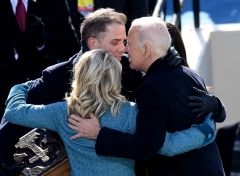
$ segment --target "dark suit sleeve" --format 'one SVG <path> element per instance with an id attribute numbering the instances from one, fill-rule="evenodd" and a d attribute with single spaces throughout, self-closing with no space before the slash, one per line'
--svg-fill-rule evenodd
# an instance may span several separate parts
<path id="1" fill-rule="evenodd" d="M 56 27 L 56 31 L 53 33 L 46 28 L 45 33 L 45 43 L 44 47 L 40 52 L 48 59 L 54 59 L 67 60 L 74 54 L 80 51 L 80 45 L 74 28 L 71 20 L 70 13 L 67 3 L 65 0 L 60 0 L 56 2 L 58 6 L 57 17 L 56 23 L 57 23 Z"/>
<path id="2" fill-rule="evenodd" d="M 73 56 L 70 60 L 65 62 L 54 65 L 49 67 L 44 70 L 43 69 L 42 77 L 36 80 L 30 89 L 27 102 L 33 104 L 48 104 L 53 103 L 59 101 L 63 101 L 66 91 L 67 93 L 70 89 L 71 77 L 72 73 L 71 71 L 73 67 L 73 61 L 75 57 Z"/>
<path id="3" fill-rule="evenodd" d="M 115 130 L 104 127 L 101 129 L 96 141 L 96 153 L 99 155 L 104 155 L 127 158 L 140 161 L 147 161 L 151 159 L 157 152 L 160 149 L 164 142 L 166 131 L 166 125 L 167 117 L 164 102 L 163 104 L 163 99 L 159 91 L 150 85 L 144 84 L 139 89 L 137 95 L 137 101 L 139 112 L 136 118 L 137 127 L 136 128 L 136 133 L 132 134 L 123 133 Z"/>

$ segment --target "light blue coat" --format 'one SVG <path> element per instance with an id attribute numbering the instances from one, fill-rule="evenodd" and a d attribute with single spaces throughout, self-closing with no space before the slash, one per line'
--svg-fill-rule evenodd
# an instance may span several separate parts
<path id="1" fill-rule="evenodd" d="M 17 85 L 12 88 L 6 101 L 7 107 L 4 116 L 7 121 L 20 125 L 36 128 L 46 128 L 57 132 L 63 141 L 68 155 L 71 168 L 71 176 L 88 175 L 95 176 L 104 175 L 109 176 L 114 175 L 129 176 L 134 175 L 134 160 L 122 158 L 99 156 L 95 154 L 95 141 L 82 138 L 79 138 L 73 141 L 69 138 L 77 133 L 68 127 L 67 114 L 67 102 L 61 102 L 55 103 L 48 105 L 38 105 L 26 104 L 27 97 L 29 88 L 32 83 L 32 81 L 26 83 Z M 168 133 L 167 132 L 164 145 L 158 153 L 163 155 L 170 156 L 183 153 L 193 149 L 203 147 L 214 140 L 214 134 L 215 126 L 209 115 L 205 123 L 180 132 Z M 100 123 L 103 128 L 103 126 L 122 131 L 126 133 L 134 133 L 136 128 L 136 116 L 138 112 L 136 104 L 131 102 L 126 102 L 123 106 L 120 113 L 118 113 L 116 117 L 112 117 L 110 109 L 100 118 Z"/>

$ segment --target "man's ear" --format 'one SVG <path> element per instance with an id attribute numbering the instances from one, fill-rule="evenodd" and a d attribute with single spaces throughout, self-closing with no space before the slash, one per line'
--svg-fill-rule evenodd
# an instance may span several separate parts
<path id="1" fill-rule="evenodd" d="M 143 46 L 144 48 L 143 47 L 144 51 L 143 53 L 144 59 L 148 59 L 150 57 L 151 53 L 151 49 L 150 45 L 146 44 Z"/>
<path id="2" fill-rule="evenodd" d="M 91 50 L 96 49 L 96 45 L 97 39 L 96 39 L 92 37 L 88 38 L 87 44 L 89 49 Z"/>

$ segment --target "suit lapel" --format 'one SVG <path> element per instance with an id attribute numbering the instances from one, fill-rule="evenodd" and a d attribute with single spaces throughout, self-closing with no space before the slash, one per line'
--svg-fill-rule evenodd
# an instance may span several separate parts
<path id="1" fill-rule="evenodd" d="M 12 9 L 12 6 L 10 0 L 0 0 L 4 3 L 2 4 L 5 10 L 6 11 L 2 14 L 6 15 L 6 18 L 9 18 L 8 22 L 12 27 L 12 28 L 17 30 L 20 31 L 21 31 L 19 26 L 15 15 Z"/>

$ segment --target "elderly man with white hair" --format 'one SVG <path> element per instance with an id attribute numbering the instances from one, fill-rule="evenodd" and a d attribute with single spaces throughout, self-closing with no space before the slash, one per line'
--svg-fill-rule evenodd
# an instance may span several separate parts
<path id="1" fill-rule="evenodd" d="M 118 157 L 122 157 L 146 162 L 147 171 L 147 175 L 180 176 L 221 176 L 225 175 L 219 153 L 215 141 L 206 146 L 199 149 L 194 150 L 172 157 L 168 157 L 157 154 L 159 148 L 163 147 L 166 131 L 173 132 L 187 129 L 193 125 L 201 123 L 205 120 L 206 113 L 197 118 L 195 117 L 188 105 L 188 97 L 197 95 L 195 90 L 200 89 L 197 91 L 207 92 L 204 81 L 200 75 L 189 68 L 183 66 L 175 67 L 170 67 L 163 59 L 167 57 L 168 51 L 171 43 L 171 39 L 165 24 L 160 18 L 148 17 L 143 17 L 133 21 L 128 34 L 128 42 L 126 47 L 130 60 L 129 60 L 131 69 L 139 70 L 145 73 L 144 80 L 137 90 L 136 99 L 137 106 L 139 110 L 136 120 L 136 133 L 132 134 L 128 134 L 105 127 L 97 127 L 97 122 L 95 127 L 88 126 L 91 121 L 86 120 L 82 120 L 83 130 L 82 137 L 96 139 L 95 149 L 97 154 Z M 213 116 L 218 116 L 222 113 L 220 109 L 217 113 L 213 107 Z M 86 134 L 89 130 L 92 134 Z"/>

